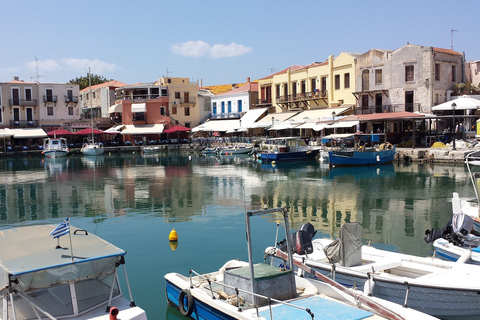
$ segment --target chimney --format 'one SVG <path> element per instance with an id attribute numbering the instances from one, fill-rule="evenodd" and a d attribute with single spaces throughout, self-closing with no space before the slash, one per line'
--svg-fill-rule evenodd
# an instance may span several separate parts
<path id="1" fill-rule="evenodd" d="M 250 77 L 247 77 L 247 83 L 250 83 Z"/>
<path id="2" fill-rule="evenodd" d="M 12 77 L 14 78 L 14 81 L 19 81 L 19 77 L 17 76 Z"/>

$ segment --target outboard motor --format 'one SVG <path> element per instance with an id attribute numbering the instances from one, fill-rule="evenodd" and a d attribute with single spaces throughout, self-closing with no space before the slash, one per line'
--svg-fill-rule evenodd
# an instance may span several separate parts
<path id="1" fill-rule="evenodd" d="M 301 255 L 312 253 L 313 249 L 312 240 L 316 233 L 313 226 L 309 223 L 305 223 L 307 224 L 302 225 L 300 229 L 290 235 L 293 253 L 297 253 Z M 287 243 L 285 239 L 278 243 L 277 244 L 279 249 L 285 252 L 287 251 Z"/>
<path id="2" fill-rule="evenodd" d="M 452 225 L 453 231 L 456 235 L 460 237 L 464 237 L 470 234 L 470 233 L 473 228 L 473 223 L 474 225 L 473 219 L 469 216 L 462 213 L 458 213 L 453 216 L 452 221 Z"/>

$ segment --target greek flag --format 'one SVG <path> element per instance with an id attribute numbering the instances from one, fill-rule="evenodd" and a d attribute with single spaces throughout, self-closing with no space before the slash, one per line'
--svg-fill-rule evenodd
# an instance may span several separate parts
<path id="1" fill-rule="evenodd" d="M 51 236 L 52 234 L 54 238 L 58 238 L 67 234 L 70 233 L 69 220 L 69 218 L 66 218 L 63 222 L 56 227 L 50 234 Z"/>

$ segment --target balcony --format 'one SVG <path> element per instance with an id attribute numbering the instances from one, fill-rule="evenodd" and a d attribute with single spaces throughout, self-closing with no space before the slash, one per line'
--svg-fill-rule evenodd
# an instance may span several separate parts
<path id="1" fill-rule="evenodd" d="M 44 95 L 43 98 L 43 102 L 46 103 L 50 102 L 57 103 L 58 99 L 57 100 L 57 95 Z"/>
<path id="2" fill-rule="evenodd" d="M 15 128 L 21 128 L 34 127 L 38 127 L 38 120 L 11 120 L 10 123 L 10 127 Z"/>
<path id="3" fill-rule="evenodd" d="M 410 112 L 418 112 L 423 113 L 422 108 L 420 103 L 410 103 L 408 104 L 395 104 L 389 105 L 367 106 L 357 106 L 355 109 L 355 114 L 358 115 L 365 114 L 384 113 L 401 112 L 405 111 Z"/>
<path id="4" fill-rule="evenodd" d="M 78 103 L 78 96 L 65 96 L 65 103 Z"/>
<path id="5" fill-rule="evenodd" d="M 30 100 L 24 99 L 9 99 L 9 106 L 37 106 L 37 99 L 28 99 Z"/>
<path id="6" fill-rule="evenodd" d="M 116 100 L 123 100 L 135 102 L 146 102 L 149 100 L 157 100 L 163 97 L 167 97 L 159 94 L 141 94 L 137 95 L 129 95 L 124 97 L 121 95 L 117 95 Z"/>
<path id="7" fill-rule="evenodd" d="M 287 103 L 291 102 L 304 101 L 318 99 L 323 99 L 327 98 L 328 94 L 327 90 L 322 91 L 316 90 L 312 92 L 300 93 L 298 93 L 290 95 L 277 96 L 276 101 L 277 99 L 277 103 Z"/>

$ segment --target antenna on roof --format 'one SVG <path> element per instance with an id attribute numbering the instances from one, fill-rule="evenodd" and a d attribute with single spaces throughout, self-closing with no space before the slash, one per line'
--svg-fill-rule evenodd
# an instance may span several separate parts
<path id="1" fill-rule="evenodd" d="M 266 68 L 269 69 L 271 74 L 277 69 L 275 68 Z"/>
<path id="2" fill-rule="evenodd" d="M 166 69 L 166 76 L 168 77 L 170 73 L 173 73 L 173 71 L 168 71 L 170 70 Z"/>
<path id="3" fill-rule="evenodd" d="M 36 56 L 35 55 L 36 67 L 36 83 L 39 83 L 39 77 L 44 77 L 40 75 L 39 76 L 38 69 L 38 60 Z"/>
<path id="4" fill-rule="evenodd" d="M 459 30 L 451 29 L 451 50 L 453 50 L 453 32 L 457 32 Z"/>

